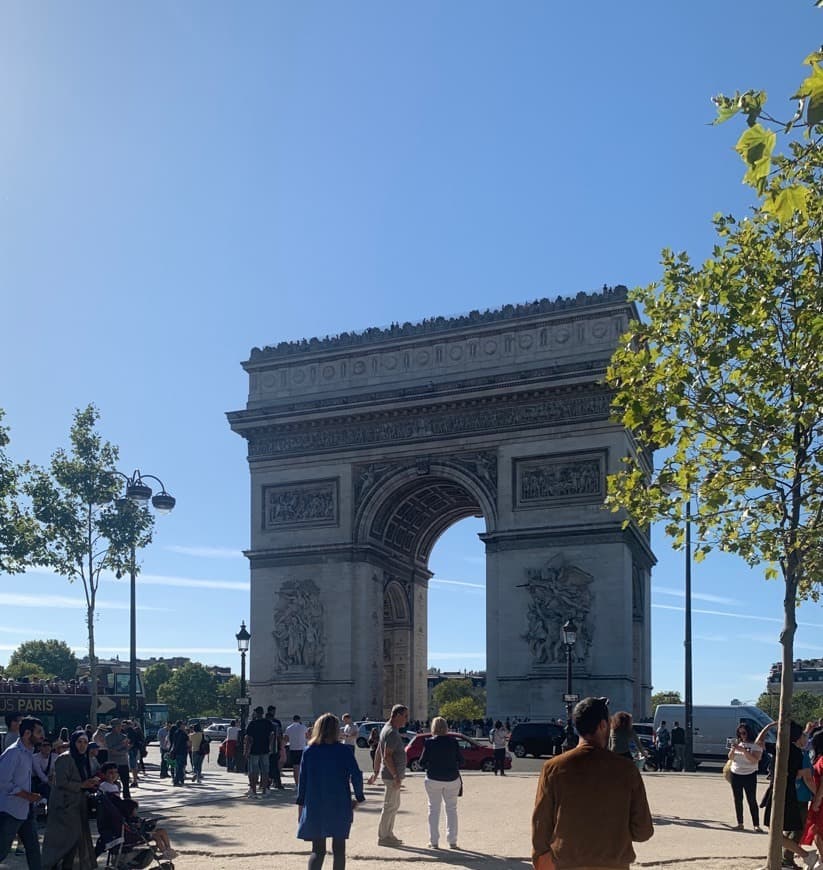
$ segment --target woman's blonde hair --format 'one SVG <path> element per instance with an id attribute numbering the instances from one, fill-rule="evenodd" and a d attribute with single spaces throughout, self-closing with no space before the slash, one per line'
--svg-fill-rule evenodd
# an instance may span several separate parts
<path id="1" fill-rule="evenodd" d="M 448 733 L 448 724 L 445 718 L 438 716 L 433 719 L 431 723 L 431 730 L 433 735 L 438 736 L 444 735 Z"/>
<path id="2" fill-rule="evenodd" d="M 329 712 L 320 716 L 314 724 L 309 742 L 310 745 L 325 743 L 333 744 L 339 741 L 339 721 L 334 714 Z"/>

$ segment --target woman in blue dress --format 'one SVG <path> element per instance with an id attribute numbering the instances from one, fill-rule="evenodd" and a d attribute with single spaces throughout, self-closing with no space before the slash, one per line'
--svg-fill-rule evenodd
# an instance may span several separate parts
<path id="1" fill-rule="evenodd" d="M 333 870 L 345 870 L 345 841 L 349 836 L 355 805 L 364 801 L 363 778 L 353 752 L 348 746 L 339 742 L 339 721 L 332 713 L 326 713 L 319 717 L 314 726 L 309 744 L 302 757 L 298 789 L 299 822 L 297 838 L 312 842 L 312 851 L 308 863 L 308 870 L 321 870 L 326 854 L 326 838 L 332 837 Z"/>

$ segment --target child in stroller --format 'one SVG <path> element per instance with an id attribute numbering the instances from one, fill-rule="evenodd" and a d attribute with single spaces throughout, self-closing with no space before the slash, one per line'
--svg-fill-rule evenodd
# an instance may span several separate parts
<path id="1" fill-rule="evenodd" d="M 99 791 L 99 801 L 97 825 L 99 835 L 95 852 L 98 856 L 107 851 L 115 853 L 114 867 L 146 867 L 153 861 L 163 861 L 160 866 L 167 870 L 173 870 L 172 859 L 178 855 L 171 847 L 167 831 L 158 827 L 155 820 L 142 819 L 138 814 L 138 805 L 136 801 L 121 799 L 119 793 L 116 765 L 113 770 L 107 763 L 101 770 L 105 778 Z"/>

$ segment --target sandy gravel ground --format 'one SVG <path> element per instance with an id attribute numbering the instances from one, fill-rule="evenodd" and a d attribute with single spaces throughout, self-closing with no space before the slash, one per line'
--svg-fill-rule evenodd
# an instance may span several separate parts
<path id="1" fill-rule="evenodd" d="M 536 774 L 514 772 L 503 778 L 481 773 L 465 773 L 465 795 L 460 800 L 460 851 L 429 850 L 423 775 L 408 776 L 395 832 L 404 842 L 403 848 L 380 848 L 376 841 L 377 821 L 382 801 L 381 787 L 367 787 L 367 802 L 357 811 L 348 850 L 348 869 L 367 870 L 417 865 L 434 870 L 445 868 L 476 868 L 486 870 L 513 870 L 530 867 L 530 816 L 536 785 Z M 207 777 L 208 788 L 171 789 L 151 776 L 140 789 L 141 804 L 162 816 L 180 856 L 175 860 L 176 870 L 306 870 L 308 846 L 295 838 L 296 822 L 293 784 L 263 801 L 243 798 L 242 778 L 219 772 Z M 637 867 L 665 870 L 755 870 L 763 866 L 768 837 L 750 832 L 735 832 L 729 826 L 734 821 L 730 789 L 719 773 L 643 774 L 655 821 L 655 836 L 647 843 L 637 844 Z M 25 859 L 11 856 L 0 867 L 23 870 Z M 331 855 L 325 863 L 331 870 Z"/>

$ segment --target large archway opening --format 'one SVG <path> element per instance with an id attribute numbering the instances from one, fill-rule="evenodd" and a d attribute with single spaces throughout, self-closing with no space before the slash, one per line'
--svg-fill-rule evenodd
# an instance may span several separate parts
<path id="1" fill-rule="evenodd" d="M 429 611 L 432 589 L 438 605 L 435 623 L 445 658 L 453 658 L 455 638 L 460 636 L 453 628 L 449 639 L 448 615 L 455 616 L 468 592 L 484 592 L 483 547 L 476 534 L 489 529 L 489 517 L 493 515 L 493 505 L 475 468 L 457 467 L 447 460 L 431 460 L 390 470 L 365 500 L 358 522 L 363 541 L 383 555 L 382 590 L 383 713 L 387 712 L 395 702 L 409 703 L 417 718 L 425 718 L 428 709 Z M 473 602 L 473 624 L 481 629 L 464 642 L 472 641 L 475 669 L 482 669 L 485 662 L 485 599 Z M 472 580 L 465 580 L 467 563 L 460 564 L 465 541 L 470 540 L 475 562 Z M 434 569 L 431 563 L 432 551 L 439 540 L 441 554 Z M 470 667 L 455 658 L 454 666 Z M 440 603 L 441 592 L 451 600 Z"/>
<path id="2" fill-rule="evenodd" d="M 429 582 L 428 607 L 428 662 L 429 716 L 435 713 L 431 705 L 431 689 L 442 679 L 469 677 L 476 683 L 485 682 L 486 662 L 486 623 L 487 619 L 485 546 L 479 537 L 486 529 L 483 520 L 472 517 L 461 520 L 448 528 L 436 542 L 429 559 L 429 568 L 433 575 Z"/>

